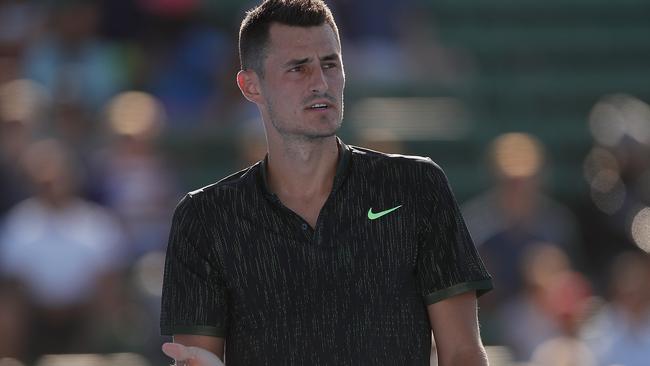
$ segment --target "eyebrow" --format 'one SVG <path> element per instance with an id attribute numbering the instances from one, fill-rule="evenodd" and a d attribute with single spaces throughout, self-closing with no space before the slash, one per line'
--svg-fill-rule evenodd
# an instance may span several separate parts
<path id="1" fill-rule="evenodd" d="M 309 57 L 305 58 L 299 59 L 294 59 L 290 60 L 284 64 L 284 67 L 298 66 L 301 65 L 308 63 L 313 59 Z M 339 58 L 338 54 L 334 53 L 333 54 L 327 55 L 320 58 L 320 61 L 327 61 L 338 60 Z"/>
<path id="2" fill-rule="evenodd" d="M 328 55 L 321 58 L 321 61 L 331 61 L 335 60 L 338 61 L 339 59 L 339 55 L 335 53 Z"/>

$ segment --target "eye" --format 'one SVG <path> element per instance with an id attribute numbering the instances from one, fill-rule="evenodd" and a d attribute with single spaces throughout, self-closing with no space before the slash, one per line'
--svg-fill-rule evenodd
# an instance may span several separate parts
<path id="1" fill-rule="evenodd" d="M 304 69 L 303 66 L 296 66 L 291 68 L 287 71 L 290 72 L 299 72 L 303 70 Z"/>
<path id="2" fill-rule="evenodd" d="M 325 69 L 330 69 L 338 67 L 336 63 L 325 63 L 327 64 L 323 64 L 322 68 Z"/>

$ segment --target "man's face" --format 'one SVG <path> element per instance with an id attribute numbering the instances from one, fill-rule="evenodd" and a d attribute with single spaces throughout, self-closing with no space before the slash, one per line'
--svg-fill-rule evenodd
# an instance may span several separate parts
<path id="1" fill-rule="evenodd" d="M 343 94 L 345 78 L 341 56 L 341 49 L 335 33 L 328 24 L 312 27 L 297 27 L 278 24 L 272 24 L 264 62 L 264 77 L 260 79 L 262 98 L 262 113 L 266 113 L 274 128 L 284 137 L 293 137 L 312 139 L 333 136 L 341 125 L 343 114 Z"/>

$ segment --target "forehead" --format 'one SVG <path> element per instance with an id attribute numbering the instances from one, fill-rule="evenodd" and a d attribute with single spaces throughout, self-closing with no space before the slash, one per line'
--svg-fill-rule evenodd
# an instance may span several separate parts
<path id="1" fill-rule="evenodd" d="M 269 42 L 267 51 L 269 58 L 286 59 L 311 56 L 315 54 L 321 56 L 340 53 L 340 46 L 336 35 L 332 28 L 326 23 L 322 25 L 310 27 L 290 26 L 282 24 L 273 23 L 269 30 Z"/>

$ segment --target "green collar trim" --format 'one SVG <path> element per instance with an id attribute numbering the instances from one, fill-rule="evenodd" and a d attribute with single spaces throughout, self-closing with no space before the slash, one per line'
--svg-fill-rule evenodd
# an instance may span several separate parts
<path id="1" fill-rule="evenodd" d="M 431 293 L 424 296 L 424 300 L 427 306 L 458 294 L 470 291 L 475 290 L 478 297 L 492 289 L 493 285 L 491 279 L 484 279 L 484 280 L 465 282 L 457 284 L 448 288 Z"/>
<path id="2" fill-rule="evenodd" d="M 206 326 L 184 326 L 167 326 L 161 327 L 161 334 L 170 336 L 183 334 L 198 335 L 210 336 L 217 337 L 226 337 L 226 332 L 225 328 L 220 327 Z"/>

